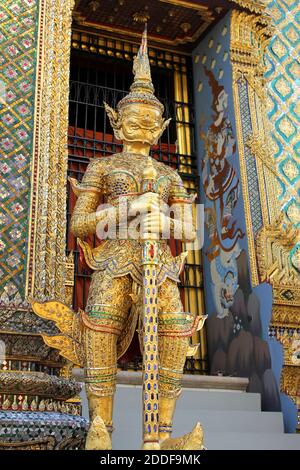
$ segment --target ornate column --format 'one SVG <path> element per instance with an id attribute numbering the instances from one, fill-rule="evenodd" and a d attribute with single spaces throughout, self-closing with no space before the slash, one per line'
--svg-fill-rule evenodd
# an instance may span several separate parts
<path id="1" fill-rule="evenodd" d="M 65 301 L 66 292 L 65 288 L 66 270 L 66 195 L 67 173 L 67 141 L 70 55 L 71 12 L 74 1 L 68 0 L 67 2 L 53 1 L 45 5 L 40 27 L 40 61 L 37 79 L 38 87 L 36 91 L 36 107 L 32 166 L 33 170 L 31 189 L 31 214 L 29 230 L 26 287 L 26 296 L 40 300 L 55 299 Z"/>
<path id="2" fill-rule="evenodd" d="M 296 58 L 294 48 L 299 41 L 299 27 L 293 19 L 299 9 L 296 4 L 290 6 L 281 2 L 270 2 L 270 8 L 258 16 L 236 11 L 232 15 L 231 53 L 233 69 L 233 82 L 241 174 L 252 280 L 253 284 L 257 285 L 265 281 L 272 285 L 273 297 L 273 306 L 269 335 L 278 339 L 284 346 L 284 365 L 281 377 L 281 391 L 290 396 L 299 409 L 300 347 L 299 326 L 300 291 L 299 262 L 299 197 L 296 186 L 299 181 L 299 170 L 297 170 L 297 150 L 299 142 L 296 131 L 299 118 L 296 111 L 294 95 Z M 292 408 L 283 397 L 281 401 L 285 417 L 286 429 L 292 432 L 295 426 Z M 270 35 L 274 37 L 270 43 Z M 266 17 L 265 12 L 271 16 Z"/>
<path id="3" fill-rule="evenodd" d="M 296 402 L 296 385 L 292 386 L 291 373 L 298 384 L 297 353 L 299 349 L 299 339 L 296 332 L 296 313 L 299 309 L 299 267 L 297 259 L 299 235 L 296 225 L 282 215 L 283 207 L 290 208 L 289 214 L 295 214 L 295 200 L 287 202 L 286 184 L 279 170 L 283 160 L 277 160 L 278 150 L 273 150 L 271 136 L 274 132 L 267 111 L 268 101 L 268 74 L 266 65 L 274 39 L 270 42 L 273 32 L 272 21 L 262 1 L 237 0 L 233 10 L 211 31 L 194 52 L 196 114 L 199 125 L 199 156 L 202 173 L 202 197 L 205 207 L 205 221 L 204 266 L 206 307 L 209 317 L 207 322 L 209 355 L 212 373 L 234 374 L 249 377 L 249 391 L 260 391 L 264 410 L 283 410 L 287 430 L 294 431 L 296 410 L 284 393 L 289 393 Z M 295 117 L 284 116 L 284 108 L 279 109 L 271 98 L 278 115 L 275 127 L 281 135 L 278 140 L 282 149 L 284 137 L 290 142 L 289 152 L 296 156 L 297 146 L 294 129 Z M 292 63 L 293 47 L 286 45 L 284 54 L 282 43 L 275 40 L 275 48 L 279 55 L 283 54 L 288 62 L 288 71 L 296 71 Z M 289 14 L 283 33 L 296 42 L 295 23 Z M 292 96 L 281 76 L 276 83 L 287 96 Z M 296 181 L 293 163 L 289 157 L 285 163 Z M 281 379 L 281 393 L 279 397 L 279 379 L 283 360 L 286 364 Z M 284 352 L 275 339 L 280 339 L 284 331 Z M 267 392 L 273 388 L 273 399 Z M 237 359 L 243 355 L 243 364 Z M 294 364 L 291 369 L 292 351 Z M 277 67 L 279 75 L 283 72 Z"/>
<path id="4" fill-rule="evenodd" d="M 267 154 L 272 167 L 275 171 L 278 190 L 278 195 L 275 202 L 272 193 L 268 192 L 268 200 L 272 208 L 276 203 L 277 214 L 271 218 L 270 222 L 261 233 L 260 260 L 260 269 L 263 275 L 268 276 L 273 287 L 273 298 L 274 303 L 272 319 L 272 332 L 284 346 L 284 366 L 281 381 L 281 389 L 291 397 L 298 408 L 298 432 L 299 430 L 300 384 L 300 342 L 299 331 L 300 321 L 299 317 L 300 305 L 300 278 L 299 249 L 300 243 L 299 220 L 300 195 L 298 190 L 300 177 L 299 166 L 299 155 L 300 142 L 298 129 L 300 117 L 299 102 L 299 86 L 297 81 L 299 77 L 299 60 L 300 30 L 299 26 L 300 10 L 299 2 L 279 0 L 268 2 L 268 11 L 273 20 L 274 28 L 274 34 L 266 53 L 266 71 L 265 76 L 268 83 L 267 107 L 271 133 L 271 140 Z M 267 250 L 268 257 L 261 256 L 263 250 Z"/>
<path id="5" fill-rule="evenodd" d="M 73 448 L 83 446 L 86 424 L 79 415 L 80 411 L 77 401 L 72 399 L 79 391 L 75 382 L 65 379 L 69 365 L 44 343 L 40 333 L 55 334 L 56 330 L 49 323 L 38 318 L 31 312 L 30 299 L 43 300 L 53 298 L 65 300 L 66 258 L 65 259 L 67 136 L 69 69 L 72 0 L 31 0 L 17 1 L 7 0 L 0 5 L 0 39 L 3 52 L 0 74 L 2 106 L 0 112 L 2 131 L 1 145 L 4 156 L 1 166 L 4 176 L 0 195 L 2 202 L 0 217 L 1 228 L 0 253 L 0 338 L 1 342 L 0 401 L 0 448 Z M 43 425 L 43 437 L 39 434 Z M 53 426 L 57 428 L 53 436 Z M 19 428 L 19 433 L 11 431 Z"/>

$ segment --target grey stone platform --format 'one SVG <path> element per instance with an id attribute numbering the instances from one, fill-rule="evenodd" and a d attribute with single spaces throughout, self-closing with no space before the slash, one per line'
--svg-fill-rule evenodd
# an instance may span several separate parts
<path id="1" fill-rule="evenodd" d="M 212 450 L 264 449 L 291 450 L 300 450 L 300 434 L 284 434 L 282 413 L 272 412 L 261 412 L 260 394 L 246 393 L 247 379 L 201 376 L 185 376 L 183 393 L 178 400 L 174 423 L 174 437 L 189 432 L 198 420 L 202 424 L 205 436 L 205 446 Z M 113 448 L 117 450 L 124 450 L 139 449 L 141 445 L 141 413 L 142 405 L 141 396 L 140 373 L 119 373 L 114 412 L 114 421 Z M 86 399 L 83 391 L 83 415 L 88 416 L 88 409 Z"/>

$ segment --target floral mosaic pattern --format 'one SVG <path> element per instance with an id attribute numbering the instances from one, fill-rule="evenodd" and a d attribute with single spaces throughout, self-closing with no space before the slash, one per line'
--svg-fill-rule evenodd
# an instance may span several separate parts
<path id="1" fill-rule="evenodd" d="M 2 53 L 0 59 L 0 169 L 2 176 L 0 186 L 0 297 L 1 301 L 7 301 L 23 293 L 25 281 L 26 250 L 27 244 L 29 213 L 30 166 L 33 129 L 35 82 L 36 44 L 38 13 L 38 0 L 6 0 L 1 2 L 0 9 L 0 47 Z"/>
<path id="2" fill-rule="evenodd" d="M 300 76 L 300 64 L 299 60 L 300 44 L 300 4 L 298 0 L 272 0 L 268 6 L 269 12 L 273 19 L 276 33 L 271 41 L 266 58 L 267 71 L 266 76 L 269 82 L 269 115 L 272 125 L 272 137 L 275 149 L 274 156 L 280 178 L 281 191 L 280 200 L 288 221 L 296 226 L 300 226 L 300 193 L 299 189 L 300 173 L 300 136 L 298 131 L 300 120 L 300 90 L 299 86 Z"/>

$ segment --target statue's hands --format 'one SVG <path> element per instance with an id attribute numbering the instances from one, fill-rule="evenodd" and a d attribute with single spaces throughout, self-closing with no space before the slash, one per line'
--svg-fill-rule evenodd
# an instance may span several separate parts
<path id="1" fill-rule="evenodd" d="M 166 233 L 167 230 L 169 230 L 170 219 L 165 215 L 166 209 L 168 205 L 162 201 L 159 194 L 148 192 L 138 197 L 130 203 L 129 208 L 129 216 L 136 217 L 138 213 L 138 219 L 140 222 L 140 229 L 143 235 L 149 234 L 153 234 L 158 235 L 162 233 Z"/>
<path id="2" fill-rule="evenodd" d="M 138 214 L 136 213 L 144 214 L 153 212 L 157 212 L 159 211 L 160 201 L 160 195 L 155 193 L 149 192 L 136 197 L 133 201 L 130 202 L 129 207 L 129 216 L 135 216 Z"/>

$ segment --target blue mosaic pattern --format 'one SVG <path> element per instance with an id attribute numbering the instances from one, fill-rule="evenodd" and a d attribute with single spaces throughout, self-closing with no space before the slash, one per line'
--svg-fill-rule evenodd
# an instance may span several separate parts
<path id="1" fill-rule="evenodd" d="M 241 121 L 244 145 L 244 152 L 248 184 L 250 207 L 253 231 L 255 236 L 261 228 L 263 224 L 262 214 L 257 172 L 256 162 L 247 145 L 247 138 L 253 134 L 251 120 L 251 116 L 249 104 L 248 89 L 248 83 L 244 80 L 238 80 L 238 90 L 240 103 L 241 117 Z"/>
<path id="2" fill-rule="evenodd" d="M 7 441 L 11 442 L 28 441 L 28 440 L 53 436 L 58 443 L 66 438 L 77 437 L 85 438 L 88 428 L 88 423 L 86 419 L 78 416 L 53 412 L 24 412 L 0 411 L 0 441 Z"/>
<path id="3" fill-rule="evenodd" d="M 266 55 L 266 62 L 267 68 L 266 77 L 269 82 L 269 106 L 268 115 L 272 125 L 272 138 L 274 146 L 274 160 L 280 180 L 281 193 L 279 197 L 280 202 L 287 219 L 295 226 L 300 226 L 300 191 L 299 187 L 300 177 L 300 135 L 299 131 L 300 119 L 300 62 L 299 58 L 300 52 L 300 2 L 292 0 L 272 0 L 267 6 L 274 23 L 276 33 L 272 39 Z"/>

